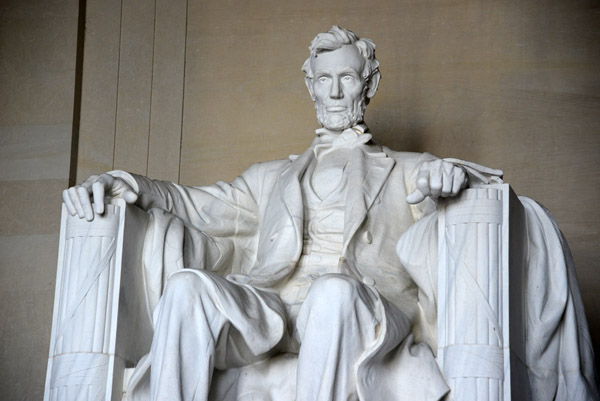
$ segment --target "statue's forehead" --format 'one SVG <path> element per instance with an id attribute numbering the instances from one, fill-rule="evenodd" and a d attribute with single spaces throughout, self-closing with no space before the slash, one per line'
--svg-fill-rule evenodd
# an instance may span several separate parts
<path id="1" fill-rule="evenodd" d="M 325 51 L 316 55 L 311 60 L 313 72 L 323 71 L 334 72 L 341 72 L 345 70 L 352 70 L 356 72 L 361 72 L 365 64 L 365 60 L 354 45 L 345 45 L 340 48 L 332 51 Z"/>

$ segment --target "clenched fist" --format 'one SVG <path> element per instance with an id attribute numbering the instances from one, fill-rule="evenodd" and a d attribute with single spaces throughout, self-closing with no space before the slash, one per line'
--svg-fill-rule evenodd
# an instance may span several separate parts
<path id="1" fill-rule="evenodd" d="M 419 168 L 416 183 L 417 189 L 407 196 L 406 200 L 410 204 L 416 204 L 422 201 L 428 196 L 435 198 L 440 197 L 451 197 L 455 196 L 467 185 L 468 177 L 463 168 L 452 163 L 441 159 L 423 162 Z"/>

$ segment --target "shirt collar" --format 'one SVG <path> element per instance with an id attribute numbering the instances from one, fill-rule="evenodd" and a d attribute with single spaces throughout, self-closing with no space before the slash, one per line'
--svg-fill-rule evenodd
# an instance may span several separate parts
<path id="1" fill-rule="evenodd" d="M 313 149 L 316 156 L 320 157 L 328 153 L 337 149 L 351 149 L 362 145 L 370 141 L 372 136 L 368 131 L 366 124 L 359 124 L 341 131 L 342 132 L 329 130 L 325 128 L 316 129 L 316 134 L 317 136 L 313 142 Z"/>
<path id="2" fill-rule="evenodd" d="M 329 142 L 333 140 L 336 136 L 355 137 L 361 135 L 368 132 L 368 128 L 366 124 L 361 123 L 349 128 L 342 131 L 334 131 L 323 127 L 316 130 L 316 136 L 322 140 L 318 142 Z M 350 132 L 353 131 L 355 135 Z"/>

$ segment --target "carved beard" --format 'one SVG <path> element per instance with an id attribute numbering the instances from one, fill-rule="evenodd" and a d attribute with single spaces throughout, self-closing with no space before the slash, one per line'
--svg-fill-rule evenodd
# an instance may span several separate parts
<path id="1" fill-rule="evenodd" d="M 363 95 L 358 101 L 354 101 L 351 108 L 349 108 L 342 112 L 333 113 L 326 110 L 327 106 L 324 104 L 316 102 L 315 107 L 317 115 L 317 119 L 320 124 L 327 129 L 335 131 L 341 131 L 354 126 L 363 121 L 364 114 L 366 109 L 366 96 Z"/>

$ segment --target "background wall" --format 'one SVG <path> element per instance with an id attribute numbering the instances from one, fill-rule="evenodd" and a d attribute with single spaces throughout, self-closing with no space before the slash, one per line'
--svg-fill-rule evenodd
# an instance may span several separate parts
<path id="1" fill-rule="evenodd" d="M 367 110 L 366 120 L 378 141 L 394 149 L 431 152 L 439 156 L 462 158 L 505 170 L 505 178 L 518 192 L 537 199 L 552 211 L 571 245 L 594 342 L 600 345 L 600 275 L 595 273 L 600 254 L 600 211 L 595 206 L 600 194 L 600 30 L 600 3 L 591 0 L 451 1 L 420 0 L 318 1 L 238 0 L 86 0 L 85 5 L 85 37 L 77 173 L 79 183 L 89 175 L 116 168 L 188 184 L 207 184 L 219 179 L 230 180 L 254 162 L 279 158 L 303 151 L 310 143 L 317 125 L 300 69 L 313 36 L 337 23 L 375 41 L 383 78 L 379 92 Z M 67 178 L 65 165 L 60 176 L 50 178 L 45 156 L 30 150 L 35 140 L 23 140 L 27 163 L 37 163 L 33 176 L 3 179 L 2 194 L 11 194 L 10 209 L 3 203 L 0 297 L 11 297 L 8 304 L 0 299 L 3 344 L 0 372 L 14 379 L 0 391 L 0 399 L 38 399 L 43 387 L 53 289 L 60 188 Z M 75 74 L 76 3 L 56 0 L 61 10 L 45 11 L 51 2 L 40 1 L 2 13 L 1 56 L 2 85 L 16 91 L 2 103 L 0 125 L 9 127 L 63 124 L 62 140 L 41 147 L 45 151 L 55 146 L 62 162 L 67 155 L 72 96 Z M 69 15 L 19 42 L 14 40 L 34 26 L 15 22 L 9 17 L 25 10 L 41 21 Z M 0 174 L 18 174 L 21 161 L 3 158 L 17 153 L 4 146 L 5 138 L 25 138 L 3 128 L 0 164 L 13 160 Z M 65 80 L 38 73 L 54 56 L 63 63 Z M 54 91 L 31 90 L 36 95 L 22 96 L 16 88 L 32 86 L 40 76 L 47 85 L 61 86 Z M 38 346 L 26 352 L 19 334 L 33 318 L 36 322 L 29 339 Z M 48 188 L 42 198 L 29 201 L 34 179 L 57 188 Z M 64 42 L 46 33 L 57 29 L 69 38 Z M 49 109 L 42 119 L 37 117 L 42 99 Z M 30 59 L 23 59 L 23 49 L 38 49 Z M 17 379 L 34 375 L 37 386 L 26 387 L 29 380 Z M 36 243 L 38 232 L 44 233 L 44 247 Z M 26 353 L 28 365 L 15 357 Z M 53 93 L 65 93 L 58 104 Z M 17 183 L 31 185 L 9 191 Z M 38 289 L 41 296 L 23 296 Z M 45 207 L 29 211 L 31 203 Z M 39 128 L 44 135 L 54 130 Z M 17 253 L 25 247 L 34 251 Z M 40 361 L 31 372 L 33 361 Z"/>
<path id="2" fill-rule="evenodd" d="M 47 360 L 56 271 L 61 189 L 68 185 L 70 166 L 76 72 L 78 0 L 3 0 L 0 4 L 0 350 L 0 400 L 42 400 Z"/>

